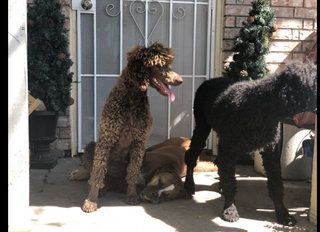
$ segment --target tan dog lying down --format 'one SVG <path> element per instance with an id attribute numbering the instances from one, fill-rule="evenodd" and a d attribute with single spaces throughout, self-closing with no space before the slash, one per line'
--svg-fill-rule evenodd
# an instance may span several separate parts
<path id="1" fill-rule="evenodd" d="M 141 199 L 149 202 L 156 203 L 166 200 L 169 200 L 185 196 L 184 186 L 181 179 L 185 174 L 185 165 L 184 160 L 185 152 L 189 149 L 191 140 L 183 137 L 175 137 L 153 146 L 149 147 L 146 151 L 141 172 L 144 176 L 146 185 L 140 194 Z"/>
<path id="2" fill-rule="evenodd" d="M 141 200 L 153 203 L 158 203 L 162 201 L 184 197 L 185 193 L 183 184 L 181 178 L 185 176 L 186 172 L 184 160 L 185 153 L 189 148 L 191 140 L 183 137 L 174 137 L 156 145 L 150 147 L 146 149 L 141 171 L 143 186 L 140 196 Z M 93 157 L 95 146 L 95 142 L 90 142 L 84 149 L 83 161 L 84 165 L 84 170 L 76 170 L 71 173 L 70 180 L 87 180 L 90 178 L 90 174 L 92 167 Z M 107 175 L 106 179 L 108 188 L 107 190 L 122 192 L 126 192 L 125 173 L 119 177 L 112 177 Z M 209 169 L 199 165 L 200 169 L 194 171 L 212 171 L 213 164 L 212 162 L 208 162 Z"/>

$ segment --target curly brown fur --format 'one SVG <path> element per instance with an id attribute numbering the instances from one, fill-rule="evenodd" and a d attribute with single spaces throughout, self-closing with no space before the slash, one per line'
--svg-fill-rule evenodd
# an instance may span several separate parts
<path id="1" fill-rule="evenodd" d="M 282 71 L 255 81 L 245 81 L 234 83 L 228 78 L 216 78 L 204 82 L 197 90 L 194 103 L 194 112 L 196 124 L 191 141 L 190 149 L 186 152 L 185 159 L 187 166 L 187 174 L 185 182 L 185 188 L 189 195 L 194 194 L 195 188 L 193 177 L 193 169 L 196 164 L 196 160 L 205 144 L 207 137 L 212 129 L 216 131 L 219 137 L 218 156 L 216 162 L 220 179 L 220 185 L 225 202 L 222 214 L 223 219 L 229 221 L 237 221 L 239 217 L 235 204 L 236 185 L 235 172 L 236 159 L 242 154 L 246 154 L 256 150 L 260 150 L 268 179 L 268 186 L 269 194 L 274 204 L 278 223 L 286 225 L 294 225 L 297 221 L 289 213 L 283 202 L 283 187 L 281 178 L 280 151 L 280 145 L 281 132 L 280 121 L 285 118 L 306 111 L 317 112 L 317 66 L 311 63 L 293 62 Z"/>
<path id="2" fill-rule="evenodd" d="M 99 139 L 96 144 L 92 170 L 89 178 L 90 189 L 89 194 L 81 209 L 86 212 L 91 212 L 97 210 L 98 190 L 104 187 L 104 181 L 107 171 L 110 176 L 121 177 L 125 174 L 125 178 L 128 185 L 127 192 L 127 203 L 132 204 L 138 204 L 138 197 L 136 191 L 136 185 L 143 159 L 146 143 L 146 139 L 150 134 L 152 127 L 152 117 L 151 117 L 147 92 L 148 87 L 154 87 L 157 91 L 163 95 L 169 96 L 172 102 L 174 99 L 174 95 L 167 85 L 178 85 L 182 83 L 181 77 L 169 68 L 175 59 L 171 48 L 166 48 L 160 43 L 157 42 L 147 48 L 142 46 L 137 46 L 127 53 L 128 57 L 128 61 L 127 65 L 122 72 L 116 84 L 111 91 L 106 101 L 100 118 L 99 133 Z"/>

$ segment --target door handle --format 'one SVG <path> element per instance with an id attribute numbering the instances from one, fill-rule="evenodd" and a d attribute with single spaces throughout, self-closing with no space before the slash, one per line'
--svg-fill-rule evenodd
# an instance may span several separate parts
<path id="1" fill-rule="evenodd" d="M 91 0 L 82 0 L 81 3 L 81 7 L 85 10 L 90 10 L 92 8 L 93 4 Z"/>

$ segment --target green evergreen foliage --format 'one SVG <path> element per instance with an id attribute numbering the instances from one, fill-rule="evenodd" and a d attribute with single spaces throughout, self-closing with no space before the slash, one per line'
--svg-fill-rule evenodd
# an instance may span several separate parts
<path id="1" fill-rule="evenodd" d="M 61 11 L 61 4 L 55 0 L 35 0 L 33 4 L 28 4 L 27 19 L 28 28 L 27 29 L 28 74 L 28 87 L 32 96 L 42 100 L 46 106 L 48 111 L 60 111 L 64 113 L 70 102 L 70 92 L 73 73 L 69 71 L 69 69 L 73 63 L 68 52 L 68 40 L 66 35 L 67 31 L 64 26 L 65 18 Z"/>
<path id="2" fill-rule="evenodd" d="M 233 52 L 236 52 L 230 65 L 225 69 L 224 76 L 229 76 L 237 81 L 244 80 L 252 80 L 260 78 L 266 75 L 266 64 L 264 56 L 265 54 L 269 53 L 270 38 L 276 29 L 274 12 L 270 10 L 269 4 L 269 0 L 258 0 L 252 2 L 252 8 L 247 19 L 247 22 L 243 22 L 244 27 L 240 29 L 239 36 L 237 36 L 234 42 Z"/>

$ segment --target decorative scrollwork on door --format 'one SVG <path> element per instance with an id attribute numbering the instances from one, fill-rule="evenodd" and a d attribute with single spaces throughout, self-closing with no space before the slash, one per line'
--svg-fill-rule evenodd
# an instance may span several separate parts
<path id="1" fill-rule="evenodd" d="M 163 15 L 164 11 L 163 5 L 157 1 L 149 1 L 148 4 L 148 17 L 155 17 L 156 22 L 155 23 L 150 30 L 150 33 L 146 33 L 145 34 L 146 27 L 143 31 L 142 29 L 144 25 L 139 25 L 138 20 L 139 15 L 147 14 L 146 13 L 146 2 L 135 0 L 137 1 L 132 1 L 129 6 L 129 12 L 138 30 L 142 37 L 142 39 L 139 43 L 140 45 L 144 45 L 145 44 L 145 40 L 147 39 L 149 45 L 153 43 L 154 42 L 150 40 L 151 36 L 154 32 L 158 25 Z M 116 7 L 115 3 L 111 3 L 106 5 L 105 11 L 107 15 L 111 17 L 115 17 L 119 15 L 121 11 L 120 7 Z M 147 38 L 146 39 L 146 34 L 147 34 Z"/>
<path id="2" fill-rule="evenodd" d="M 179 20 L 184 18 L 185 16 L 185 11 L 183 7 L 178 7 L 175 11 L 174 10 L 172 15 L 175 19 Z"/>
<path id="3" fill-rule="evenodd" d="M 134 1 L 130 4 L 129 9 L 129 11 L 131 16 L 141 35 L 143 39 L 144 40 L 140 40 L 139 44 L 142 45 L 145 43 L 146 37 L 146 33 L 143 33 L 143 32 L 139 24 L 137 19 L 138 15 L 134 13 L 142 14 L 146 13 L 146 3 L 144 2 L 138 1 Z M 162 4 L 157 1 L 151 1 L 153 2 L 149 2 L 148 9 L 148 14 L 152 15 L 159 18 L 156 18 L 156 22 L 149 33 L 147 33 L 147 37 L 148 45 L 150 45 L 154 42 L 149 39 L 155 30 L 159 23 L 164 12 L 164 8 L 163 8 Z M 156 16 L 158 9 L 156 6 L 157 4 L 160 8 L 160 15 Z M 147 30 L 146 27 L 145 30 Z"/>
<path id="4" fill-rule="evenodd" d="M 118 12 L 113 13 L 114 9 L 115 9 L 115 5 L 113 4 L 108 4 L 105 9 L 107 15 L 111 17 L 115 17 L 119 15 L 120 14 L 120 10 L 119 8 Z"/>

